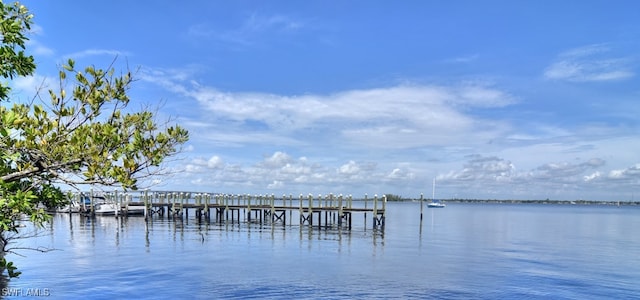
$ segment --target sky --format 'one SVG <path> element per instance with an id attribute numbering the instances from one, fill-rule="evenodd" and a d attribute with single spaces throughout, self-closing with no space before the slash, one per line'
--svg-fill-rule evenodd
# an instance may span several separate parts
<path id="1" fill-rule="evenodd" d="M 393 194 L 409 198 L 432 197 L 432 180 L 436 180 L 435 198 L 502 199 L 614 200 L 625 201 L 640 199 L 640 17 L 640 1 L 204 1 L 30 1 L 23 2 L 36 17 L 27 50 L 35 56 L 38 67 L 35 75 L 12 82 L 17 95 L 33 95 L 37 86 L 54 87 L 61 64 L 72 57 L 78 66 L 114 67 L 119 71 L 133 70 L 136 79 L 130 91 L 133 109 L 156 108 L 159 120 L 170 120 L 190 130 L 190 141 L 165 166 L 173 175 L 155 178 L 150 189 L 249 194 L 342 194 L 355 196 Z"/>

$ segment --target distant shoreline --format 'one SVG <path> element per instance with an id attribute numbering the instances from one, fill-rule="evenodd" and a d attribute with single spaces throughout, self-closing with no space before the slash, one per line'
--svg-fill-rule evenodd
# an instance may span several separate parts
<path id="1" fill-rule="evenodd" d="M 442 199 L 440 200 L 446 203 L 468 203 L 491 204 L 548 204 L 571 205 L 595 205 L 618 206 L 640 206 L 640 201 L 613 201 L 591 200 L 576 200 L 572 201 L 564 200 L 508 200 L 486 199 Z M 390 200 L 393 201 L 421 201 L 418 199 L 403 199 L 401 200 Z M 427 202 L 431 200 L 425 198 L 423 201 Z"/>

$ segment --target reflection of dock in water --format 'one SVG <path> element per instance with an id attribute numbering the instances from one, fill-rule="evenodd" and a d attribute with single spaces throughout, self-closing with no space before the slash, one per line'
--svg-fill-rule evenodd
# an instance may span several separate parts
<path id="1" fill-rule="evenodd" d="M 242 222 L 268 224 L 291 224 L 295 218 L 299 219 L 300 226 L 305 226 L 321 228 L 329 228 L 333 227 L 351 229 L 354 215 L 360 213 L 364 215 L 364 226 L 366 227 L 367 216 L 368 212 L 372 218 L 373 229 L 384 229 L 386 204 L 387 200 L 385 196 L 360 199 L 354 200 L 352 196 L 335 195 L 331 194 L 314 196 L 310 194 L 305 197 L 301 194 L 297 199 L 290 195 L 277 198 L 273 195 L 235 195 L 185 192 L 158 192 L 146 191 L 134 193 L 116 192 L 110 193 L 104 193 L 99 196 L 82 194 L 76 195 L 72 202 L 80 203 L 81 207 L 80 212 L 91 215 L 100 214 L 105 214 L 117 216 L 142 215 L 146 218 L 160 217 L 189 218 L 190 211 L 198 219 L 204 219 L 208 221 L 238 223 Z"/>

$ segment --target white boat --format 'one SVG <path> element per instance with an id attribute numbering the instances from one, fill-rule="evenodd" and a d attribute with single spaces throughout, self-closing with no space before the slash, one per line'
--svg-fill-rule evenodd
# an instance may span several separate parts
<path id="1" fill-rule="evenodd" d="M 435 199 L 435 177 L 433 180 L 432 197 L 431 202 L 426 205 L 430 208 L 442 208 L 446 207 L 446 205 L 438 200 Z"/>
<path id="2" fill-rule="evenodd" d="M 77 213 L 81 211 L 81 205 L 76 201 L 71 201 L 71 203 L 61 207 L 57 208 L 55 211 L 59 213 Z"/>
<path id="3" fill-rule="evenodd" d="M 446 207 L 446 205 L 438 200 L 435 200 L 431 202 L 427 205 L 430 208 L 442 208 Z"/>
<path id="4" fill-rule="evenodd" d="M 125 209 L 125 213 L 128 215 L 144 215 L 145 211 L 145 206 L 143 205 L 127 205 L 127 207 Z"/>
<path id="5" fill-rule="evenodd" d="M 104 202 L 105 203 L 100 203 L 94 204 L 94 213 L 100 215 L 115 215 L 118 210 L 119 209 L 117 204 L 116 203 L 112 203 Z"/>
<path id="6" fill-rule="evenodd" d="M 117 214 L 136 215 L 144 215 L 145 209 L 145 205 L 130 205 L 129 203 L 131 199 L 128 197 L 126 203 L 122 204 L 107 200 L 102 197 L 102 201 L 94 204 L 94 213 L 100 215 L 113 215 Z"/>

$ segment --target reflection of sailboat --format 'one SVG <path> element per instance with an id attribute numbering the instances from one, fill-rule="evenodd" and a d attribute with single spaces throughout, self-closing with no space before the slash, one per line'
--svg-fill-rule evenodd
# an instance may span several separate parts
<path id="1" fill-rule="evenodd" d="M 427 206 L 430 208 L 444 208 L 446 205 L 438 200 L 435 199 L 435 177 L 433 180 L 432 197 L 431 201 Z"/>

